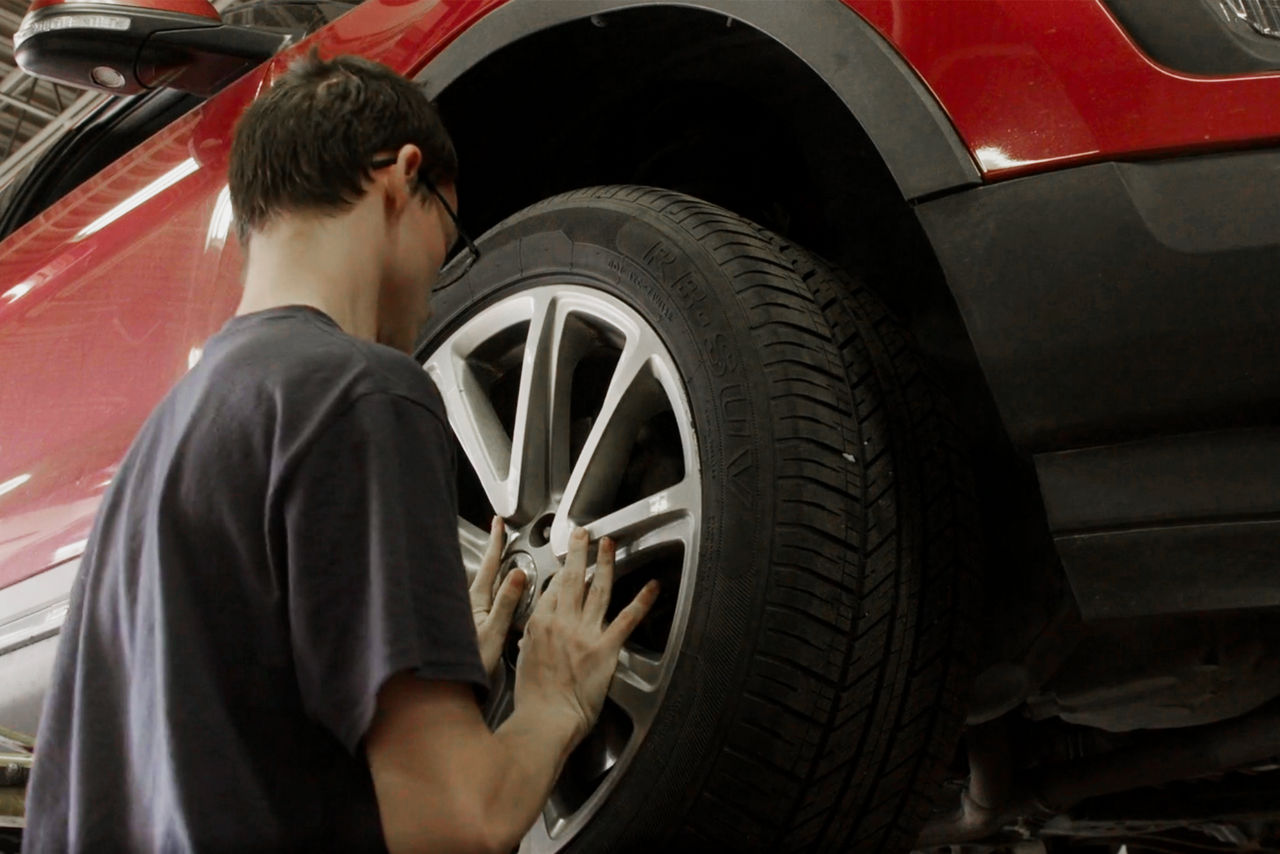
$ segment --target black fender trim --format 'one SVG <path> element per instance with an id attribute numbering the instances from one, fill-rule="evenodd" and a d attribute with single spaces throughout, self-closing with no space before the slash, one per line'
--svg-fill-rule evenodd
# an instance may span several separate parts
<path id="1" fill-rule="evenodd" d="M 533 33 L 565 23 L 613 11 L 651 6 L 689 7 L 727 16 L 761 31 L 795 54 L 829 85 L 864 128 L 884 160 L 904 197 L 911 200 L 982 183 L 972 156 L 929 91 L 892 47 L 864 20 L 836 0 L 805 2 L 803 15 L 790 3 L 735 0 L 511 0 L 468 28 L 430 62 L 419 77 L 432 99 L 489 55 Z"/>
<path id="2" fill-rule="evenodd" d="M 1151 437 L 1280 424 L 1280 337 L 1274 333 L 1280 310 L 1280 148 L 1138 163 L 1104 163 L 993 184 L 917 205 L 916 211 L 947 278 L 1011 440 L 1025 451 L 1039 453 L 1105 445 Z"/>
<path id="3" fill-rule="evenodd" d="M 1280 606 L 1280 593 L 1275 580 L 1280 569 L 1280 520 L 1269 519 L 1078 534 L 1056 538 L 1056 545 L 1084 620 L 1131 618 L 1146 616 L 1269 609 Z"/>
<path id="4" fill-rule="evenodd" d="M 915 208 L 947 277 L 1008 433 L 1016 446 L 1034 460 L 1052 537 L 1085 619 L 1280 606 L 1280 406 L 1280 286 L 1280 148 L 1137 163 L 1103 163 L 986 186 L 920 204 Z"/>
<path id="5" fill-rule="evenodd" d="M 1091 619 L 1278 607 L 1280 603 L 1280 587 L 1275 580 L 1280 572 L 1280 429 L 1272 427 L 1160 437 L 1107 446 L 1036 455 L 1034 460 L 1056 545 L 1085 619 Z"/>
<path id="6" fill-rule="evenodd" d="M 1171 69 L 1201 75 L 1229 75 L 1280 70 L 1280 40 L 1257 33 L 1249 23 L 1225 8 L 1223 3 L 1210 0 L 1175 2 L 1168 0 L 1104 0 L 1112 12 L 1143 50 L 1152 58 Z"/>

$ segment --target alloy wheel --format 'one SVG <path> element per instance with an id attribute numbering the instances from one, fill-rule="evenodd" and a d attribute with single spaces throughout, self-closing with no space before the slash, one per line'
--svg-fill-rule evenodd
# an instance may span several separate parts
<path id="1" fill-rule="evenodd" d="M 571 756 L 541 815 L 521 845 L 521 852 L 558 851 L 587 823 L 616 785 L 655 719 L 675 667 L 692 600 L 701 521 L 701 477 L 696 435 L 683 382 L 671 354 L 650 324 L 628 304 L 597 289 L 567 284 L 539 286 L 504 295 L 466 317 L 431 353 L 424 365 L 442 394 L 459 447 L 459 535 L 469 580 L 478 570 L 487 542 L 487 520 L 492 512 L 506 519 L 508 534 L 498 581 L 517 566 L 534 580 L 516 614 L 514 632 L 497 672 L 486 713 L 493 727 L 511 713 L 517 637 L 539 595 L 562 564 L 573 527 L 586 527 L 593 543 L 606 534 L 618 543 L 612 615 L 650 578 L 661 579 L 664 593 L 623 651 L 598 725 Z"/>

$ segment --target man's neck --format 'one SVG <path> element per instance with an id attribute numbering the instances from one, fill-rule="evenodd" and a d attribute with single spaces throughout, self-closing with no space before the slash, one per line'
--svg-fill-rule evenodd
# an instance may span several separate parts
<path id="1" fill-rule="evenodd" d="M 350 335 L 372 341 L 377 339 L 377 254 L 380 249 L 375 238 L 361 239 L 364 228 L 357 210 L 338 217 L 287 217 L 254 235 L 248 255 L 242 299 L 236 311 L 238 315 L 289 305 L 307 305 L 324 312 Z"/>

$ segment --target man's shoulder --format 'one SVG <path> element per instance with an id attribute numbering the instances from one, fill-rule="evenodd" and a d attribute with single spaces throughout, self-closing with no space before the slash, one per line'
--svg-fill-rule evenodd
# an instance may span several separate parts
<path id="1" fill-rule="evenodd" d="M 331 411 L 342 409 L 356 400 L 370 395 L 387 394 L 413 401 L 443 417 L 443 403 L 433 382 L 412 358 L 391 348 L 350 336 L 319 311 L 302 307 L 288 307 L 238 319 L 217 336 L 211 369 L 231 382 L 249 381 L 260 385 L 279 403 L 312 401 Z"/>
<path id="2" fill-rule="evenodd" d="M 444 412 L 443 402 L 436 386 L 421 365 L 411 357 L 388 346 L 349 337 L 350 342 L 362 358 L 365 372 L 362 376 L 362 393 L 386 393 L 413 400 L 431 409 L 441 416 Z"/>

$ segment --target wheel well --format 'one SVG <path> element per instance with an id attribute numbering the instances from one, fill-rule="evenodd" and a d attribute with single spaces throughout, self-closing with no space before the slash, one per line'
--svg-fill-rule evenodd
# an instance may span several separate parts
<path id="1" fill-rule="evenodd" d="M 690 8 L 646 7 L 587 17 L 536 33 L 492 54 L 443 91 L 437 101 L 462 155 L 467 222 L 483 230 L 520 207 L 560 191 L 601 183 L 651 184 L 690 193 L 743 214 L 832 258 L 864 267 L 884 254 L 886 238 L 906 256 L 915 256 L 899 223 L 884 216 L 890 208 L 899 220 L 909 212 L 873 145 L 833 91 L 791 52 L 754 28 L 718 14 Z"/>
<path id="2" fill-rule="evenodd" d="M 563 191 L 597 184 L 646 184 L 690 193 L 750 218 L 865 278 L 904 323 L 942 376 L 969 431 L 987 528 L 1007 554 L 992 554 L 992 589 L 1025 589 L 1031 577 L 1060 578 L 1060 570 L 1033 572 L 1054 554 L 1032 465 L 1009 442 L 953 299 L 923 231 L 870 138 L 834 91 L 800 58 L 762 32 L 722 14 L 686 7 L 647 6 L 587 17 L 542 30 L 494 52 L 442 90 L 436 101 L 459 149 L 462 166 L 460 189 L 463 223 L 480 233 L 529 204 Z"/>

